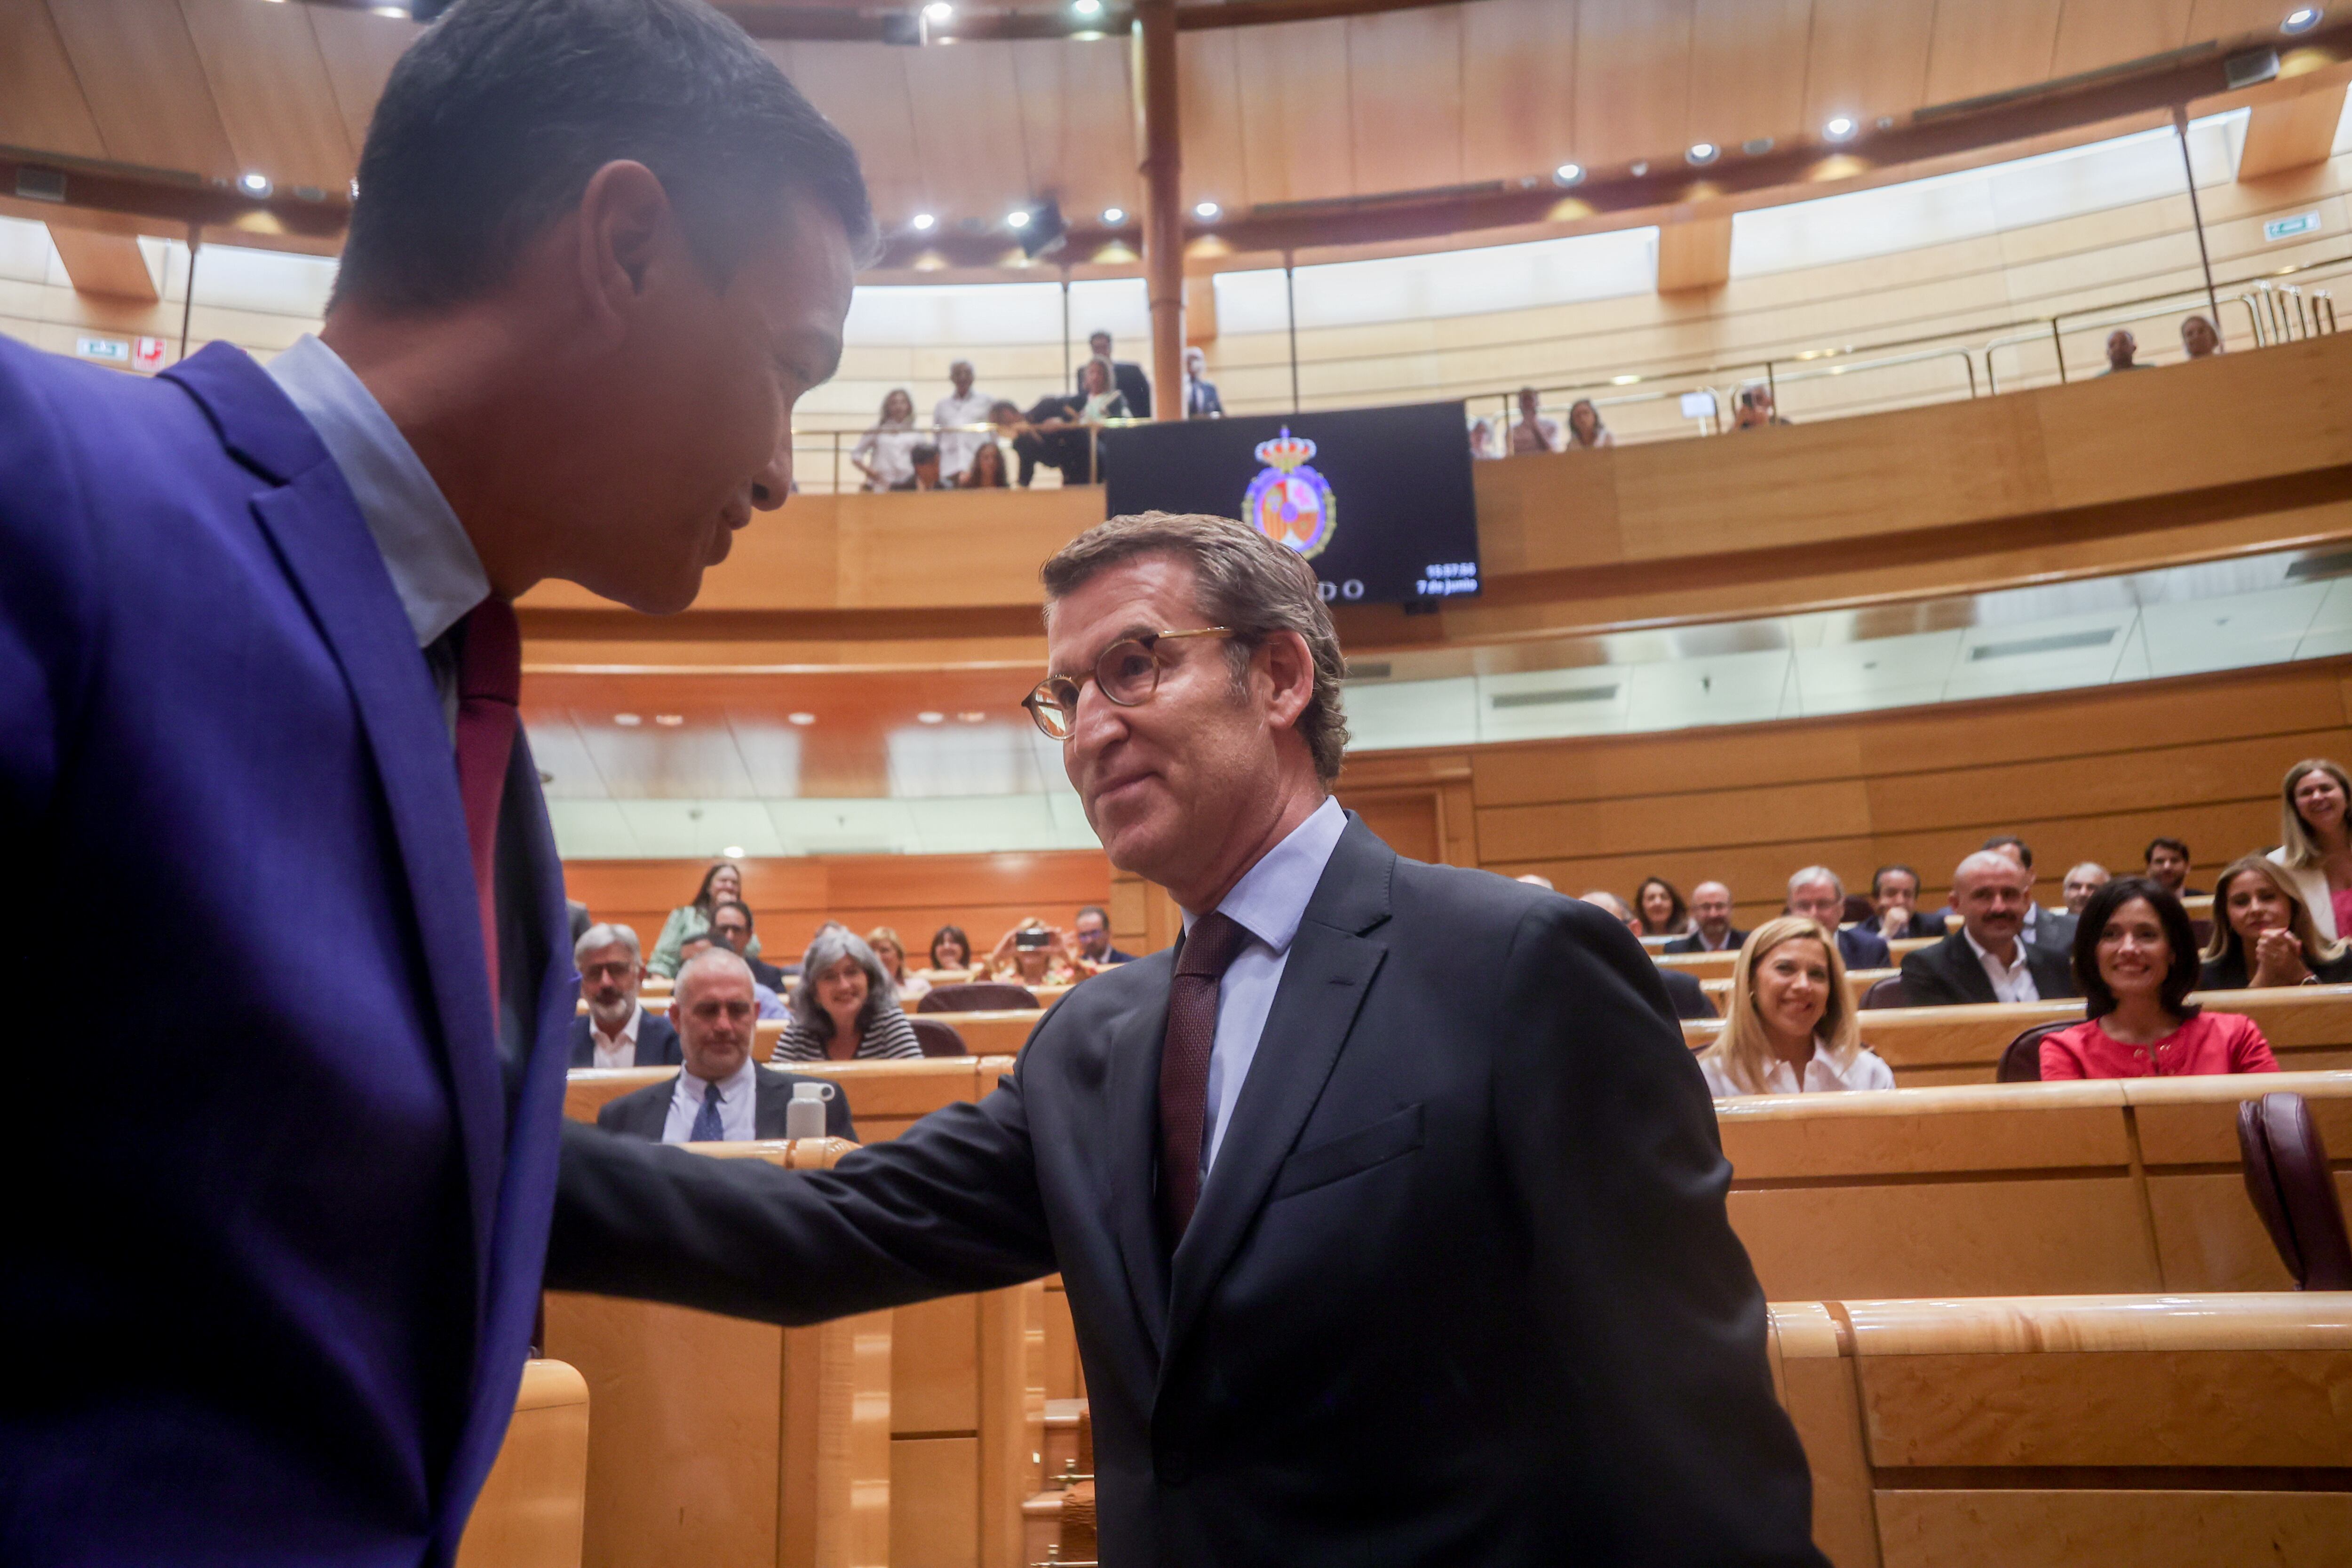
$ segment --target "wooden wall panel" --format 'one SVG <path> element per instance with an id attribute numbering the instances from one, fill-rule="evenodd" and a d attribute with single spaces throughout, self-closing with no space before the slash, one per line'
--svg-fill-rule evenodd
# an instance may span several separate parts
<path id="1" fill-rule="evenodd" d="M 1202 199 L 1213 199 L 1232 208 L 1261 199 L 1252 190 L 1244 150 L 1244 90 L 1240 73 L 1244 35 L 1236 28 L 1182 31 L 1178 36 L 1179 122 L 1182 129 L 1182 197 L 1187 205 Z"/>
<path id="2" fill-rule="evenodd" d="M 360 142 L 352 138 L 310 20 L 310 5 L 250 4 L 250 0 L 181 0 L 181 7 L 226 133 L 242 168 L 262 172 L 282 187 L 308 185 L 322 192 L 341 192 L 353 174 Z"/>
<path id="3" fill-rule="evenodd" d="M 1359 195 L 1448 186 L 1462 183 L 1465 97 L 1477 87 L 1464 80 L 1462 7 L 1437 7 L 1354 17 L 1347 20 L 1347 68 L 1355 183 Z"/>
<path id="4" fill-rule="evenodd" d="M 240 171 L 182 12 L 174 0 L 77 0 L 49 6 L 80 89 L 112 160 L 233 179 Z"/>
<path id="5" fill-rule="evenodd" d="M 2061 11 L 2051 66 L 2053 76 L 2071 76 L 2106 64 L 2141 58 L 2179 47 L 2183 44 L 2193 0 L 2067 0 Z"/>
<path id="6" fill-rule="evenodd" d="M 1807 124 L 1817 129 L 1833 115 L 1845 114 L 1864 122 L 1882 113 L 1895 113 L 1923 102 L 1934 6 L 1886 4 L 1885 0 L 1814 0 L 1806 75 Z"/>
<path id="7" fill-rule="evenodd" d="M 344 124 L 349 144 L 355 152 L 362 148 L 373 107 L 398 57 L 422 30 L 419 25 L 404 17 L 379 16 L 373 12 L 308 5 L 302 8 L 310 19 Z"/>
<path id="8" fill-rule="evenodd" d="M 1463 177 L 1466 182 L 1509 177 L 1547 171 L 1580 155 L 1575 138 L 1575 28 L 1562 25 L 1564 8 L 1555 0 L 1485 0 L 1462 7 L 1463 133 Z"/>
<path id="9" fill-rule="evenodd" d="M 0 0 L 0 143 L 48 150 L 85 158 L 105 158 L 107 152 L 45 0 Z"/>
<path id="10" fill-rule="evenodd" d="M 1925 98 L 1928 104 L 1949 103 L 2048 79 L 2062 9 L 2042 0 L 1937 0 L 1934 14 Z"/>
<path id="11" fill-rule="evenodd" d="M 1696 0 L 1691 43 L 1688 134 L 1692 140 L 1709 139 L 1728 149 L 1754 137 L 1770 137 L 1784 142 L 1818 133 L 1804 123 L 1804 74 L 1801 68 L 1759 68 L 1765 59 L 1800 60 L 1804 57 L 1811 21 L 1812 0 Z"/>
<path id="12" fill-rule="evenodd" d="M 1592 167 L 1669 156 L 1689 144 L 1690 80 L 1688 61 L 1694 0 L 1579 0 L 1577 6 L 1577 144 L 1580 158 Z"/>
<path id="13" fill-rule="evenodd" d="M 1247 199 L 1252 205 L 1335 198 L 1353 194 L 1356 185 L 1348 68 L 1349 22 L 1333 19 L 1282 24 L 1252 30 L 1235 46 L 1235 64 Z M 1231 205 L 1234 197 L 1202 181 L 1209 173 L 1187 167 L 1185 183 L 1186 201 L 1213 195 Z"/>

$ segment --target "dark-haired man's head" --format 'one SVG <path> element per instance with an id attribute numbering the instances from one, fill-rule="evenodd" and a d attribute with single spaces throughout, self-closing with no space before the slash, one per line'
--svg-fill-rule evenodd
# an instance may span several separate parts
<path id="1" fill-rule="evenodd" d="M 1094 357 L 1108 359 L 1111 358 L 1113 341 L 1111 334 L 1104 331 L 1097 331 L 1091 334 L 1088 341 L 1091 353 Z"/>
<path id="2" fill-rule="evenodd" d="M 929 489 L 940 488 L 941 457 L 940 447 L 925 442 L 912 447 L 908 456 L 918 489 Z"/>
<path id="3" fill-rule="evenodd" d="M 727 900 L 717 905 L 712 911 L 710 931 L 718 942 L 740 955 L 747 952 L 754 927 L 753 918 L 748 906 L 737 900 Z"/>
<path id="4" fill-rule="evenodd" d="M 2191 863 L 2189 847 L 2183 841 L 2173 837 L 2160 837 L 2151 840 L 2145 852 L 2145 865 L 2147 877 L 2178 897 L 2182 892 Z"/>
<path id="5" fill-rule="evenodd" d="M 796 399 L 834 373 L 856 260 L 872 244 L 873 220 L 854 151 L 736 25 L 698 0 L 460 0 L 401 57 L 378 102 L 359 164 L 358 196 L 323 335 L 405 435 L 465 526 L 494 588 L 510 597 L 544 577 L 563 577 L 644 610 L 682 609 L 753 510 L 781 507 L 791 486 L 789 417 Z"/>

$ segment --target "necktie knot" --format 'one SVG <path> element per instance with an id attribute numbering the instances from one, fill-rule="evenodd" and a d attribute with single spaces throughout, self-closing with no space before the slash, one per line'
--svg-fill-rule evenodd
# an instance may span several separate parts
<path id="1" fill-rule="evenodd" d="M 518 704 L 520 686 L 520 627 L 511 604 L 494 594 L 481 602 L 464 618 L 465 633 L 459 668 L 460 700 L 498 701 L 511 707 Z"/>
<path id="2" fill-rule="evenodd" d="M 1220 978 L 1250 938 L 1248 930 L 1218 910 L 1197 919 L 1186 936 L 1177 961 L 1177 974 Z"/>

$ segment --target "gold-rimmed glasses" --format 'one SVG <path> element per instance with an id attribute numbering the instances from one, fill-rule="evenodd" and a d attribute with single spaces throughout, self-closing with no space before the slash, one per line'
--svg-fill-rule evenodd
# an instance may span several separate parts
<path id="1" fill-rule="evenodd" d="M 1148 701 L 1156 690 L 1162 667 L 1156 648 L 1160 642 L 1205 637 L 1225 638 L 1237 635 L 1231 627 L 1216 626 L 1190 630 L 1162 630 L 1120 639 L 1104 649 L 1090 676 L 1104 697 L 1118 706 L 1133 707 Z M 1087 678 L 1053 674 L 1039 683 L 1023 702 L 1042 732 L 1056 741 L 1067 740 L 1075 731 L 1080 696 Z"/>

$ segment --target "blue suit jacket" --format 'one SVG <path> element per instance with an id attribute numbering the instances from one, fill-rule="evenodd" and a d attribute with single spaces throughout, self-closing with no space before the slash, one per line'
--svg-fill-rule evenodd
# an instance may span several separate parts
<path id="1" fill-rule="evenodd" d="M 552 1198 L 572 983 L 559 869 L 530 760 L 519 740 L 499 832 L 499 924 L 505 978 L 494 1019 L 451 742 L 407 618 L 347 486 L 310 426 L 248 356 L 219 344 L 149 381 L 0 343 L 0 907 L 88 928 L 103 909 L 133 914 L 149 943 L 134 997 L 116 951 L 68 948 L 32 996 L 25 1061 L 52 1108 L 0 1141 L 0 1182 L 21 1197 L 0 1238 L 0 1341 L 24 1351 L 0 1383 L 0 1560 L 16 1564 L 191 1561 L 410 1565 L 447 1562 L 507 1426 L 530 1332 Z M 172 1070 L 129 1068 L 161 1037 Z"/>

